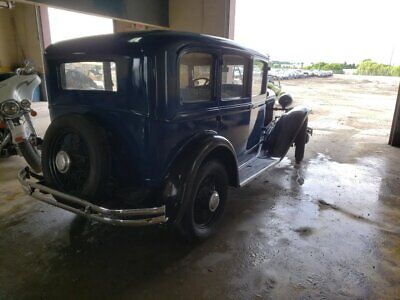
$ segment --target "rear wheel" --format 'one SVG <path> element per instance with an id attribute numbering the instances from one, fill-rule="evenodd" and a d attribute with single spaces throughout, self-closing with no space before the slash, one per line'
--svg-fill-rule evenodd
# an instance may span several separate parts
<path id="1" fill-rule="evenodd" d="M 182 222 L 182 229 L 185 235 L 190 239 L 203 239 L 207 238 L 215 232 L 216 227 L 222 216 L 225 208 L 228 190 L 228 176 L 225 167 L 217 160 L 211 160 L 213 161 L 206 162 L 200 169 L 196 177 L 193 189 L 190 194 L 190 202 Z"/>
<path id="2" fill-rule="evenodd" d="M 308 118 L 306 118 L 296 138 L 295 143 L 295 155 L 296 163 L 300 163 L 303 160 L 305 151 L 305 146 L 307 142 L 307 137 L 308 133 L 307 132 L 308 122 Z"/>
<path id="3" fill-rule="evenodd" d="M 46 183 L 56 189 L 84 198 L 89 199 L 93 202 L 98 202 L 105 197 L 107 184 L 109 178 L 110 166 L 110 156 L 106 133 L 104 129 L 95 122 L 89 119 L 85 116 L 75 115 L 66 115 L 54 120 L 51 124 L 46 133 L 44 140 L 42 155 L 42 161 L 43 173 Z"/>

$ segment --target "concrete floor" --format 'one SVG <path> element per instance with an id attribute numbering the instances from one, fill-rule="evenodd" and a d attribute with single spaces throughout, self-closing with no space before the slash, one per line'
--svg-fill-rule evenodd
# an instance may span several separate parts
<path id="1" fill-rule="evenodd" d="M 231 189 L 229 203 L 224 220 L 215 236 L 200 244 L 188 245 L 164 227 L 155 227 L 140 229 L 119 228 L 85 221 L 71 214 L 35 201 L 23 195 L 15 179 L 17 169 L 25 164 L 17 157 L 0 161 L 0 299 L 104 298 L 149 299 L 204 299 L 333 298 L 337 299 L 352 298 L 400 298 L 400 149 L 387 146 L 390 121 L 394 107 L 397 84 L 354 79 L 345 77 L 284 82 L 286 89 L 298 98 L 298 102 L 307 102 L 315 109 L 310 122 L 316 131 L 307 149 L 305 162 L 299 167 L 293 165 L 293 152 L 274 169 L 264 174 L 243 189 Z M 45 129 L 46 117 L 41 122 Z"/>

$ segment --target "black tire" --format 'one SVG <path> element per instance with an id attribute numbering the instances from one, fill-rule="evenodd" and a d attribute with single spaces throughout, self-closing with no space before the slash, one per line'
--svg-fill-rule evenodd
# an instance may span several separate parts
<path id="1" fill-rule="evenodd" d="M 202 240 L 207 238 L 214 233 L 225 209 L 228 193 L 228 176 L 224 166 L 219 160 L 211 160 L 201 166 L 195 179 L 193 187 L 189 194 L 187 210 L 181 224 L 181 230 L 182 232 L 188 240 Z M 219 203 L 213 213 L 211 210 L 209 200 L 213 193 L 213 189 L 219 194 Z M 214 182 L 214 187 L 212 187 L 212 182 Z"/>
<path id="2" fill-rule="evenodd" d="M 99 203 L 103 201 L 106 195 L 110 171 L 111 160 L 109 146 L 106 131 L 96 122 L 86 116 L 71 114 L 53 120 L 46 132 L 43 145 L 42 156 L 42 162 L 43 174 L 46 184 L 58 190 L 80 197 L 87 199 L 94 203 Z M 57 154 L 62 151 L 66 152 L 70 158 L 70 167 L 65 171 L 61 172 L 55 161 Z"/>
<path id="3" fill-rule="evenodd" d="M 17 145 L 22 155 L 30 167 L 37 173 L 43 172 L 42 171 L 41 163 L 41 159 L 40 155 L 33 145 L 27 140 L 25 140 Z"/>
<path id="4" fill-rule="evenodd" d="M 305 146 L 307 142 L 307 136 L 308 118 L 306 118 L 296 138 L 295 143 L 295 157 L 296 163 L 300 163 L 303 160 L 305 151 Z"/>

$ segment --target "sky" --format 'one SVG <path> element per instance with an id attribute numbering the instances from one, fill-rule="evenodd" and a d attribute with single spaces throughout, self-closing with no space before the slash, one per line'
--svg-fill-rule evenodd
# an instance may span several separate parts
<path id="1" fill-rule="evenodd" d="M 83 14 L 54 8 L 48 8 L 50 28 L 51 42 L 55 43 L 59 41 L 86 36 L 102 34 L 113 33 L 113 23 L 112 19 Z"/>
<path id="2" fill-rule="evenodd" d="M 315 0 L 236 0 L 235 35 L 235 40 L 244 45 L 265 54 L 269 54 L 271 60 L 275 60 L 310 63 L 319 61 L 357 63 L 368 58 L 381 63 L 389 64 L 392 56 L 392 64 L 400 65 L 400 0 L 337 0 L 333 1 Z"/>

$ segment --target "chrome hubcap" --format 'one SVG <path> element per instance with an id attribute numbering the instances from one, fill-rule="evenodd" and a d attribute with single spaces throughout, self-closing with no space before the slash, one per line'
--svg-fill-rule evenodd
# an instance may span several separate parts
<path id="1" fill-rule="evenodd" d="M 219 195 L 217 191 L 214 191 L 211 196 L 209 200 L 209 210 L 212 212 L 216 211 L 216 210 L 218 207 L 220 200 L 220 199 Z"/>
<path id="2" fill-rule="evenodd" d="M 69 170 L 71 165 L 71 161 L 69 156 L 67 152 L 63 151 L 59 151 L 56 156 L 55 161 L 56 166 L 57 170 L 61 173 L 65 173 Z"/>

